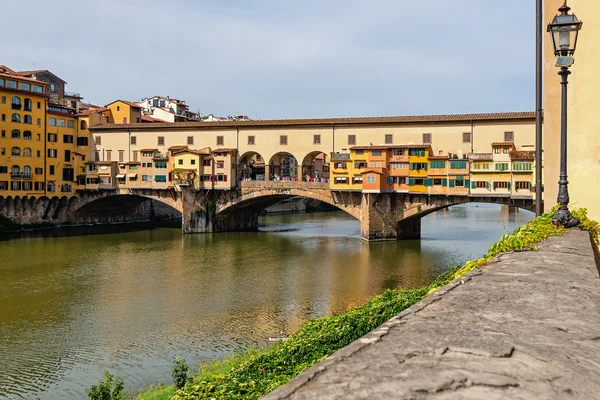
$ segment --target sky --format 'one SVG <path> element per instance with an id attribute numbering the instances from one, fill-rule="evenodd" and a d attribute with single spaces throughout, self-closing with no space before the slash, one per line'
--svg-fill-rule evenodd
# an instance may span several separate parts
<path id="1" fill-rule="evenodd" d="M 117 99 L 136 101 L 155 95 L 172 96 L 186 101 L 192 111 L 223 116 L 239 114 L 255 119 L 313 118 L 519 111 L 535 111 L 535 1 L 512 0 L 185 0 L 30 0 L 26 3 L 10 2 L 4 5 L 4 12 L 3 29 L 7 34 L 3 42 L 0 63 L 16 70 L 47 69 L 67 82 L 66 90 L 80 93 L 90 103 L 107 104 Z"/>

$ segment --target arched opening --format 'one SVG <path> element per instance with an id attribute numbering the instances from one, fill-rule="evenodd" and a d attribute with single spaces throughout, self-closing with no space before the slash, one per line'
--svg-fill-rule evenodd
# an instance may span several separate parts
<path id="1" fill-rule="evenodd" d="M 161 201 L 147 197 L 135 195 L 114 195 L 100 198 L 92 201 L 78 208 L 73 214 L 75 222 L 96 223 L 116 223 L 176 219 L 181 218 L 181 212 L 170 205 Z"/>
<path id="2" fill-rule="evenodd" d="M 14 156 L 20 156 L 21 154 L 21 149 L 19 147 L 13 146 L 11 150 L 11 155 Z"/>
<path id="3" fill-rule="evenodd" d="M 31 148 L 27 147 L 26 146 L 23 150 L 23 157 L 30 157 L 32 156 L 32 152 Z"/>
<path id="4" fill-rule="evenodd" d="M 27 98 L 25 98 L 24 101 L 24 111 L 32 111 L 32 103 L 31 99 Z"/>
<path id="5" fill-rule="evenodd" d="M 268 165 L 269 167 L 269 180 L 298 180 L 298 175 L 299 175 L 297 159 L 292 154 L 285 152 L 280 152 L 273 155 L 269 161 Z"/>
<path id="6" fill-rule="evenodd" d="M 24 118 L 24 123 L 27 124 L 32 124 L 32 117 L 29 115 L 25 115 Z"/>
<path id="7" fill-rule="evenodd" d="M 20 114 L 14 113 L 13 113 L 11 118 L 11 122 L 21 123 L 21 118 Z"/>
<path id="8" fill-rule="evenodd" d="M 310 153 L 305 156 L 302 162 L 302 169 L 301 176 L 303 181 L 318 181 L 329 182 L 329 159 L 328 155 L 322 152 L 316 151 Z"/>
<path id="9" fill-rule="evenodd" d="M 12 99 L 12 109 L 21 109 L 21 99 L 17 96 L 13 96 Z"/>
<path id="10" fill-rule="evenodd" d="M 80 129 L 83 130 L 87 130 L 87 122 L 84 120 L 83 119 L 80 123 Z"/>
<path id="11" fill-rule="evenodd" d="M 246 181 L 250 180 L 255 181 L 265 181 L 265 160 L 259 153 L 250 151 L 251 152 L 247 152 L 240 156 L 238 163 L 238 180 Z"/>

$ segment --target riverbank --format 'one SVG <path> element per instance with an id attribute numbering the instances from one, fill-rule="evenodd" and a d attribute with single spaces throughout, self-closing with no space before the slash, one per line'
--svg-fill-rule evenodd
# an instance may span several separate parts
<path id="1" fill-rule="evenodd" d="M 487 254 L 483 257 L 452 268 L 427 287 L 410 290 L 389 290 L 360 306 L 339 315 L 319 319 L 309 322 L 287 340 L 262 351 L 252 351 L 221 362 L 217 362 L 199 370 L 193 383 L 176 393 L 173 387 L 163 386 L 138 394 L 138 399 L 182 399 L 203 398 L 226 399 L 238 398 L 249 399 L 259 398 L 285 383 L 311 366 L 367 333 L 407 308 L 472 270 L 487 264 L 497 255 L 511 251 L 536 250 L 535 245 L 551 236 L 565 234 L 568 230 L 551 225 L 552 211 L 516 229 L 512 234 L 506 234 L 496 243 L 491 246 Z M 598 238 L 598 223 L 588 220 L 583 209 L 572 212 L 582 220 L 581 227 L 589 231 L 593 238 Z"/>

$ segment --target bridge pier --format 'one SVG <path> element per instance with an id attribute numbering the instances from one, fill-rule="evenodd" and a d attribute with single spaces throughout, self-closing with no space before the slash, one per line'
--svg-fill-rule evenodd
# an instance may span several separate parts
<path id="1" fill-rule="evenodd" d="M 402 218 L 403 214 L 403 201 L 399 201 L 395 193 L 363 193 L 360 207 L 361 239 L 368 241 L 372 241 L 395 240 L 399 239 L 398 220 Z"/>
<path id="2" fill-rule="evenodd" d="M 258 213 L 226 213 L 216 214 L 216 201 L 206 201 L 200 205 L 194 205 L 184 202 L 182 217 L 182 231 L 184 234 L 199 233 L 210 233 L 234 231 L 258 231 Z"/>
<path id="3" fill-rule="evenodd" d="M 405 219 L 398 221 L 398 232 L 397 239 L 406 240 L 417 240 L 421 238 L 421 217 L 413 217 Z"/>

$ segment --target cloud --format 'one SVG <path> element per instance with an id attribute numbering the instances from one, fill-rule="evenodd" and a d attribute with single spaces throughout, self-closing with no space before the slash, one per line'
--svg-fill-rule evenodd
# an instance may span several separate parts
<path id="1" fill-rule="evenodd" d="M 21 18 L 6 19 L 4 29 L 12 34 L 4 49 L 4 64 L 18 69 L 47 68 L 67 81 L 69 90 L 81 92 L 87 100 L 105 104 L 117 98 L 136 100 L 156 94 L 169 95 L 187 100 L 193 110 L 224 115 L 238 113 L 261 118 L 282 118 L 530 110 L 534 108 L 534 85 L 535 9 L 519 0 L 493 1 L 469 0 L 424 0 L 413 2 L 379 0 L 365 1 L 306 0 L 301 2 L 265 0 L 231 1 L 226 2 L 179 0 L 168 2 L 153 0 L 62 1 L 54 2 L 34 0 L 28 24 L 24 25 Z M 5 9 L 6 15 L 21 15 L 22 6 L 10 2 Z"/>

